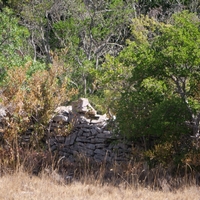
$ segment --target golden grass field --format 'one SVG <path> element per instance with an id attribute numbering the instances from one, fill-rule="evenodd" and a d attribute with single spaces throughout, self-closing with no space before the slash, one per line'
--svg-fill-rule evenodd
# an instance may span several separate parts
<path id="1" fill-rule="evenodd" d="M 50 176 L 44 174 L 39 176 L 31 176 L 24 172 L 16 172 L 16 173 L 9 175 L 8 174 L 0 177 L 0 200 L 132 200 L 136 199 L 141 200 L 200 200 L 200 188 L 193 186 L 187 187 L 173 191 L 152 190 L 147 188 L 138 187 L 137 189 L 129 185 L 126 189 L 123 185 L 113 186 L 111 184 L 105 185 L 100 184 L 94 180 L 93 182 L 85 180 L 86 181 L 73 181 L 72 183 L 68 184 L 59 183 L 54 179 Z"/>

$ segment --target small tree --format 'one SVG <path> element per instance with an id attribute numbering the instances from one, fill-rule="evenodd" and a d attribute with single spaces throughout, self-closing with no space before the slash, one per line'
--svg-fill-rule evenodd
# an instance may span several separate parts
<path id="1" fill-rule="evenodd" d="M 151 66 L 151 72 L 154 77 L 165 80 L 172 83 L 174 89 L 174 93 L 178 94 L 187 107 L 189 113 L 190 113 L 193 130 L 193 136 L 199 136 L 200 109 L 200 102 L 198 98 L 195 98 L 200 95 L 198 88 L 200 81 L 200 50 L 199 52 L 200 44 L 200 34 L 199 30 L 200 20 L 195 14 L 186 11 L 174 15 L 171 19 L 171 26 L 165 27 L 161 30 L 161 36 L 157 38 L 152 46 L 153 51 L 155 59 Z"/>
<path id="2" fill-rule="evenodd" d="M 122 94 L 119 106 L 118 119 L 121 130 L 125 135 L 129 135 L 133 138 L 138 137 L 142 139 L 146 149 L 153 147 L 156 143 L 169 141 L 173 142 L 178 140 L 178 143 L 174 143 L 173 148 L 180 152 L 180 148 L 176 149 L 175 146 L 183 143 L 182 136 L 187 135 L 187 140 L 183 142 L 185 143 L 191 135 L 191 133 L 186 125 L 190 120 L 192 129 L 192 136 L 198 139 L 199 135 L 200 107 L 199 95 L 200 65 L 200 53 L 199 49 L 200 45 L 199 19 L 195 14 L 185 11 L 180 13 L 174 14 L 168 24 L 160 23 L 147 17 L 142 17 L 133 20 L 132 31 L 135 41 L 129 41 L 129 46 L 121 53 L 117 59 L 124 65 L 132 68 L 132 76 L 129 80 L 129 85 Z M 189 146 L 188 148 L 185 152 L 189 150 Z"/>
<path id="3" fill-rule="evenodd" d="M 25 62 L 26 58 L 26 54 L 24 50 L 27 43 L 26 40 L 29 36 L 29 32 L 26 28 L 19 25 L 19 20 L 15 17 L 13 12 L 9 9 L 8 8 L 4 8 L 0 13 L 0 22 L 1 20 L 0 27 L 0 78 L 0 85 L 2 81 L 7 69 L 15 66 L 19 66 Z"/>

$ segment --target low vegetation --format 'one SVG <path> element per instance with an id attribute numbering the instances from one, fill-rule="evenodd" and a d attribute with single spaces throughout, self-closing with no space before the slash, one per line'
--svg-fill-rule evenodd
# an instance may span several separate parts
<path id="1" fill-rule="evenodd" d="M 90 177 L 85 177 L 84 181 L 80 182 L 75 181 L 67 185 L 61 182 L 60 183 L 56 182 L 53 178 L 45 174 L 41 174 L 40 176 L 31 176 L 23 172 L 17 172 L 13 174 L 1 177 L 0 182 L 0 191 L 1 189 L 0 199 L 13 199 L 17 200 L 26 199 L 32 199 L 34 200 L 39 199 L 44 200 L 48 199 L 57 200 L 65 199 L 82 200 L 95 199 L 99 198 L 103 200 L 115 199 L 118 200 L 125 199 L 123 200 L 135 199 L 142 200 L 140 199 L 153 200 L 161 199 L 180 200 L 188 200 L 192 199 L 195 200 L 199 200 L 200 192 L 196 186 L 184 187 L 178 190 L 169 191 L 164 189 L 162 191 L 158 190 L 154 190 L 154 191 L 149 188 L 145 188 L 141 187 L 136 188 L 130 185 L 126 186 L 123 184 L 118 185 L 117 187 L 109 184 L 102 185 L 98 183 L 98 180 L 92 179 L 91 181 Z"/>
<path id="2" fill-rule="evenodd" d="M 14 0 L 0 0 L 0 108 L 6 108 L 7 116 L 0 112 L 0 181 L 1 199 L 21 199 L 20 194 L 25 199 L 56 199 L 67 197 L 74 199 L 90 199 L 98 197 L 104 199 L 128 199 L 132 197 L 137 199 L 198 199 L 198 191 L 196 187 L 199 183 L 200 159 L 200 53 L 199 49 L 200 45 L 200 6 L 199 1 L 172 0 L 168 1 L 118 0 L 109 1 L 105 0 L 93 1 L 69 0 L 48 1 L 28 0 L 24 1 Z M 133 144 L 133 160 L 123 165 L 117 165 L 109 166 L 104 163 L 91 163 L 80 155 L 80 159 L 76 164 L 67 163 L 57 155 L 52 155 L 45 143 L 49 136 L 48 124 L 56 107 L 62 105 L 66 105 L 80 97 L 86 97 L 100 113 L 106 113 L 113 121 L 109 128 L 113 132 L 121 135 Z M 60 177 L 67 173 L 73 173 L 73 177 L 70 183 L 53 181 L 51 176 L 55 171 Z M 23 140 L 23 136 L 28 136 L 29 142 L 25 144 Z"/>

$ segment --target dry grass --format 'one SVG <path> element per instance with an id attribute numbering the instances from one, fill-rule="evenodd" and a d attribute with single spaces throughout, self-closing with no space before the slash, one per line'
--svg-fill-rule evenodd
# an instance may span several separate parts
<path id="1" fill-rule="evenodd" d="M 200 190 L 195 186 L 177 190 L 173 192 L 157 191 L 153 191 L 149 189 L 145 188 L 139 188 L 135 189 L 134 187 L 123 187 L 123 185 L 116 187 L 109 185 L 100 185 L 94 180 L 93 184 L 86 181 L 81 183 L 82 182 L 74 182 L 70 184 L 65 184 L 57 182 L 47 175 L 35 176 L 32 177 L 27 174 L 23 172 L 19 172 L 11 175 L 6 175 L 0 178 L 0 200 L 34 200 L 38 199 L 43 200 L 60 200 L 64 199 L 77 200 L 92 200 L 96 199 L 107 200 L 113 199 L 114 200 L 124 200 L 128 199 L 151 200 L 163 199 L 178 200 L 200 200 Z"/>

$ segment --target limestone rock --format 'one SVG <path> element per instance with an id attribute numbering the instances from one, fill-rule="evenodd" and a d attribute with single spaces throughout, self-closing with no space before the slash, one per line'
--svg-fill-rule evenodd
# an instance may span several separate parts
<path id="1" fill-rule="evenodd" d="M 5 117 L 6 117 L 7 114 L 6 109 L 6 108 L 0 105 L 0 120 Z"/>
<path id="2" fill-rule="evenodd" d="M 58 122 L 67 122 L 65 123 L 69 122 L 69 118 L 66 116 L 60 114 L 55 116 L 52 118 L 53 121 Z"/>
<path id="3" fill-rule="evenodd" d="M 97 149 L 93 152 L 96 154 L 104 156 L 106 153 L 104 149 Z"/>
<path id="4" fill-rule="evenodd" d="M 60 106 L 56 108 L 54 112 L 57 114 L 61 114 L 65 116 L 68 116 L 71 112 L 72 114 L 72 106 Z"/>
<path id="5" fill-rule="evenodd" d="M 89 149 L 95 150 L 95 145 L 93 144 L 87 144 L 87 146 L 85 146 Z"/>
<path id="6" fill-rule="evenodd" d="M 86 98 L 80 98 L 79 100 L 72 103 L 72 112 L 75 113 L 80 113 L 84 114 L 88 113 L 92 116 L 95 116 L 96 115 L 96 111 L 91 105 L 89 102 L 90 101 Z"/>
<path id="7" fill-rule="evenodd" d="M 71 145 L 73 145 L 75 140 L 77 136 L 77 134 L 75 133 L 70 134 L 67 138 L 66 137 L 65 144 L 66 146 Z"/>

